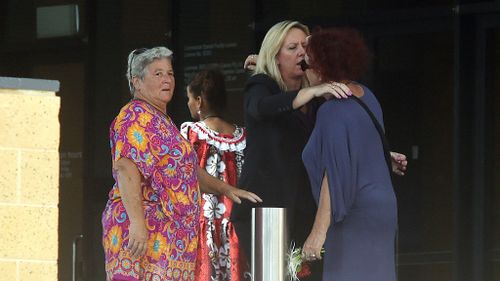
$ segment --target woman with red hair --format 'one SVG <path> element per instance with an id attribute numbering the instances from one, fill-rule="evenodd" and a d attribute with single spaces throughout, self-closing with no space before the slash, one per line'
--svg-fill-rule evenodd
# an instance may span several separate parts
<path id="1" fill-rule="evenodd" d="M 358 32 L 352 29 L 333 28 L 318 31 L 309 38 L 305 56 L 310 69 L 305 72 L 312 85 L 326 82 L 347 84 L 355 98 L 339 100 L 328 100 L 318 110 L 315 126 L 302 155 L 318 208 L 312 230 L 303 247 L 303 253 L 306 259 L 313 260 L 321 257 L 321 249 L 325 249 L 323 268 L 323 280 L 348 281 L 368 280 L 373 281 L 395 281 L 395 238 L 397 226 L 397 202 L 391 182 L 389 152 L 384 146 L 382 110 L 375 96 L 367 87 L 355 81 L 367 68 L 370 57 L 368 50 Z"/>

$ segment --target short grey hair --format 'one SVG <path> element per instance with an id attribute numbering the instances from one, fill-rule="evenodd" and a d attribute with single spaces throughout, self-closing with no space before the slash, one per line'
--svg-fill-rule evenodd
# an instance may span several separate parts
<path id="1" fill-rule="evenodd" d="M 133 87 L 132 78 L 137 77 L 143 80 L 147 69 L 147 66 L 155 60 L 165 58 L 172 61 L 173 56 L 173 52 L 169 49 L 160 45 L 159 47 L 147 48 L 136 49 L 130 52 L 128 56 L 128 65 L 126 75 L 126 77 L 129 83 L 130 92 L 133 97 L 135 94 L 135 88 Z"/>

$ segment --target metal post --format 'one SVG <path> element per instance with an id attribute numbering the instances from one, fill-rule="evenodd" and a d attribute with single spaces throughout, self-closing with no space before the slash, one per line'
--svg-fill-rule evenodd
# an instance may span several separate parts
<path id="1" fill-rule="evenodd" d="M 77 254 L 78 248 L 78 243 L 82 238 L 83 240 L 83 235 L 79 234 L 80 235 L 75 236 L 73 240 L 72 247 L 72 281 L 77 281 L 77 264 L 78 252 Z"/>
<path id="2" fill-rule="evenodd" d="M 286 270 L 288 243 L 288 227 L 286 217 L 286 208 L 252 208 L 252 241 L 251 268 L 253 281 L 286 281 Z"/>

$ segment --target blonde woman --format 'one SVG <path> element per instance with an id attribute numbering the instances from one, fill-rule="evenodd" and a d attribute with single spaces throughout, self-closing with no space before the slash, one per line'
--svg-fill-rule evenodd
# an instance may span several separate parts
<path id="1" fill-rule="evenodd" d="M 263 203 L 257 204 L 246 202 L 233 207 L 232 219 L 236 226 L 236 231 L 246 253 L 250 255 L 251 207 L 287 207 L 289 222 L 291 227 L 290 238 L 300 245 L 304 242 L 314 219 L 315 205 L 309 186 L 307 175 L 301 160 L 301 152 L 314 125 L 316 101 L 310 102 L 315 98 L 326 94 L 341 98 L 348 96 L 348 88 L 341 84 L 321 84 L 314 87 L 307 87 L 304 72 L 300 66 L 305 54 L 306 37 L 310 34 L 308 28 L 297 21 L 283 21 L 273 26 L 266 35 L 262 43 L 254 75 L 247 81 L 244 91 L 245 126 L 247 130 L 245 160 L 239 182 L 240 187 L 257 194 L 262 198 Z"/>

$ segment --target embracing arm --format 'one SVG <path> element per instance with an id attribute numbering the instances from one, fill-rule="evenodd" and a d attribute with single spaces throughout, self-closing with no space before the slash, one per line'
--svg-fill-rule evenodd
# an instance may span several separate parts
<path id="1" fill-rule="evenodd" d="M 113 169 L 116 171 L 118 184 L 123 203 L 130 222 L 129 231 L 129 236 L 128 249 L 131 253 L 132 257 L 137 258 L 145 254 L 147 246 L 148 233 L 146 227 L 144 212 L 142 205 L 141 176 L 139 171 L 134 163 L 130 159 L 123 157 L 113 163 Z"/>
<path id="2" fill-rule="evenodd" d="M 322 181 L 318 208 L 313 226 L 311 232 L 303 246 L 303 254 L 305 258 L 310 260 L 321 259 L 321 251 L 325 242 L 328 229 L 330 226 L 332 214 L 331 213 L 330 193 L 329 189 L 326 173 Z"/>
<path id="3" fill-rule="evenodd" d="M 251 77 L 251 84 L 246 87 L 244 95 L 244 108 L 246 113 L 247 113 L 256 119 L 264 119 L 268 117 L 271 117 L 293 110 L 292 106 L 292 102 L 297 95 L 297 91 L 285 92 L 279 89 L 278 85 L 269 77 L 262 75 Z"/>
<path id="4" fill-rule="evenodd" d="M 224 195 L 234 202 L 241 204 L 241 198 L 246 199 L 254 203 L 262 202 L 262 199 L 254 193 L 241 189 L 232 186 L 210 175 L 207 171 L 200 167 L 197 168 L 197 173 L 200 185 L 200 190 L 205 193 L 211 193 L 217 195 Z"/>
<path id="5" fill-rule="evenodd" d="M 245 95 L 245 111 L 255 118 L 260 119 L 273 116 L 300 108 L 316 97 L 322 97 L 329 98 L 333 97 L 338 98 L 346 98 L 352 94 L 347 86 L 341 83 L 325 83 L 315 86 L 304 88 L 298 91 L 288 91 L 290 92 L 280 91 L 276 84 L 274 93 L 269 85 L 266 86 L 266 83 L 276 83 L 274 82 L 270 82 L 270 78 L 267 78 L 267 81 L 263 78 L 264 83 L 256 83 L 246 88 Z"/>
<path id="6" fill-rule="evenodd" d="M 325 83 L 314 86 L 304 88 L 300 90 L 293 101 L 292 105 L 293 109 L 299 108 L 306 104 L 314 98 L 317 97 L 324 97 L 327 99 L 334 97 L 339 99 L 342 98 L 348 98 L 352 93 L 348 87 L 345 84 L 333 82 L 328 82 L 330 83 Z"/>

